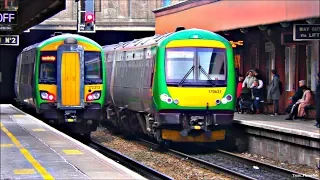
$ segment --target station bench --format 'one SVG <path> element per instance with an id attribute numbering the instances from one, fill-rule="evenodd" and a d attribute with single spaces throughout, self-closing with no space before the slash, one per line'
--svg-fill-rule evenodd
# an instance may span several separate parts
<path id="1" fill-rule="evenodd" d="M 316 119 L 316 107 L 314 105 L 311 105 L 307 106 L 304 108 L 306 113 L 306 119 Z"/>

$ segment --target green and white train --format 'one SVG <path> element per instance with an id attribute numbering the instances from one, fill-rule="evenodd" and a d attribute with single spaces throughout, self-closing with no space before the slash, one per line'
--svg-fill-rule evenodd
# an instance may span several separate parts
<path id="1" fill-rule="evenodd" d="M 14 87 L 17 101 L 20 105 L 35 109 L 38 114 L 42 115 L 42 117 L 52 123 L 63 123 L 71 128 L 72 132 L 89 136 L 91 131 L 95 131 L 102 116 L 102 111 L 105 103 L 106 85 L 107 80 L 105 64 L 105 58 L 103 50 L 101 46 L 92 40 L 79 35 L 69 34 L 55 36 L 26 48 L 20 53 L 17 59 L 15 82 Z"/>
<path id="2" fill-rule="evenodd" d="M 188 29 L 162 35 L 157 35 L 127 42 L 103 46 L 106 58 L 107 80 L 108 89 L 107 94 L 107 123 L 111 124 L 123 133 L 134 135 L 143 133 L 155 137 L 162 145 L 171 142 L 212 142 L 225 139 L 226 131 L 233 121 L 236 98 L 236 86 L 233 50 L 229 41 L 219 35 L 209 31 L 197 29 Z"/>

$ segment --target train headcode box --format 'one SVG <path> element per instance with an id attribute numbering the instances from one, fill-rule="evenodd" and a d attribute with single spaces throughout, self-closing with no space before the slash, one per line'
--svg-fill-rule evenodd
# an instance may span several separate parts
<path id="1" fill-rule="evenodd" d="M 19 46 L 19 35 L 0 35 L 0 45 L 15 46 Z"/>
<path id="2" fill-rule="evenodd" d="M 296 41 L 307 41 L 316 40 L 320 40 L 320 24 L 294 24 L 293 29 L 293 40 Z"/>
<path id="3" fill-rule="evenodd" d="M 18 23 L 17 18 L 18 20 L 18 16 L 17 11 L 10 11 L 4 10 L 0 10 L 0 26 L 3 25 L 16 25 Z"/>

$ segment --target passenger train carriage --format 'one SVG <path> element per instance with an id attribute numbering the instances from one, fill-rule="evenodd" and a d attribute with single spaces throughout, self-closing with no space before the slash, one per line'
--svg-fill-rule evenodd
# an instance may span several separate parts
<path id="1" fill-rule="evenodd" d="M 90 135 L 90 132 L 96 130 L 98 123 L 102 116 L 102 109 L 105 103 L 106 83 L 106 72 L 104 64 L 105 62 L 104 54 L 101 46 L 95 42 L 83 36 L 70 34 L 65 34 L 52 37 L 44 41 L 25 48 L 19 55 L 17 59 L 15 82 L 15 91 L 18 103 L 35 109 L 38 114 L 40 114 L 51 123 L 65 123 L 76 133 Z"/>
<path id="2" fill-rule="evenodd" d="M 220 35 L 208 31 L 196 29 L 188 29 L 162 35 L 157 35 L 122 43 L 104 46 L 107 61 L 108 75 L 107 112 L 108 118 L 107 122 L 126 134 L 134 134 L 143 133 L 155 137 L 162 146 L 170 142 L 212 142 L 225 139 L 227 126 L 232 123 L 235 106 L 235 71 L 233 53 L 230 43 Z"/>

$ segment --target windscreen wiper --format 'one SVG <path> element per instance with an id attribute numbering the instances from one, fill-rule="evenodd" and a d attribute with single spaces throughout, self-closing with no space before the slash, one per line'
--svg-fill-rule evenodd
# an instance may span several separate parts
<path id="1" fill-rule="evenodd" d="M 211 81 L 214 81 L 210 78 L 209 74 L 206 73 L 204 69 L 203 69 L 201 65 L 199 65 L 200 72 L 201 72 L 208 78 L 210 83 L 214 86 L 217 85 L 213 82 Z"/>
<path id="2" fill-rule="evenodd" d="M 195 66 L 193 65 L 183 78 L 179 83 L 178 86 L 182 86 L 181 85 L 187 78 L 193 70 Z"/>

